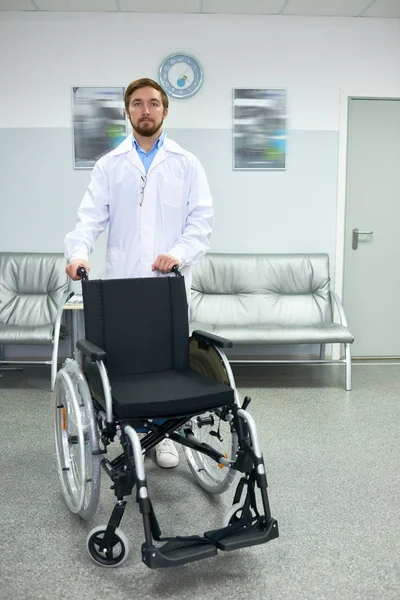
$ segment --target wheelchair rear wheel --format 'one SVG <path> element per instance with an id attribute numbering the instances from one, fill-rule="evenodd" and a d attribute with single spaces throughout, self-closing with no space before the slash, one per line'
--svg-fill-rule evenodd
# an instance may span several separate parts
<path id="1" fill-rule="evenodd" d="M 231 430 L 231 425 L 220 416 L 219 411 L 209 411 L 205 414 L 191 418 L 191 429 L 197 442 L 207 444 L 220 452 L 222 456 L 234 460 L 238 445 L 236 432 Z M 207 455 L 187 447 L 183 448 L 191 471 L 201 487 L 210 493 L 215 494 L 221 494 L 229 488 L 235 478 L 236 472 L 232 469 L 216 462 Z"/>
<path id="2" fill-rule="evenodd" d="M 54 392 L 54 424 L 59 476 L 65 501 L 70 510 L 85 520 L 89 520 L 96 512 L 99 500 L 100 490 L 100 454 L 92 454 L 99 451 L 99 436 L 90 393 L 86 380 L 77 362 L 68 358 L 64 365 L 57 375 Z"/>
<path id="3" fill-rule="evenodd" d="M 236 454 L 238 445 L 237 436 L 226 417 L 222 415 L 222 411 L 218 409 L 191 418 L 191 429 L 196 440 L 201 443 L 206 443 L 221 453 L 224 457 L 234 459 Z M 217 463 L 206 455 L 190 448 L 184 446 L 184 452 L 190 469 L 201 487 L 212 494 L 220 494 L 227 490 L 234 480 L 236 473 L 233 469 Z M 232 372 L 226 368 L 217 349 L 211 346 L 207 349 L 199 348 L 196 341 L 190 340 L 190 363 L 192 369 L 221 383 L 227 384 L 236 390 Z"/>

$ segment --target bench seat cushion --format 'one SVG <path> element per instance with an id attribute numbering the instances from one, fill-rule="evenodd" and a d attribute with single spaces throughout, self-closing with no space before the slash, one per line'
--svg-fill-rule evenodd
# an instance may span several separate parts
<path id="1" fill-rule="evenodd" d="M 304 326 L 255 325 L 240 326 L 228 325 L 210 325 L 210 323 L 192 322 L 190 325 L 190 331 L 197 330 L 206 331 L 229 339 L 235 344 L 310 344 L 333 343 L 352 343 L 354 339 L 349 329 L 341 325 L 333 323 L 322 323 L 318 325 L 308 326 Z"/>
<path id="2" fill-rule="evenodd" d="M 12 325 L 0 323 L 0 344 L 48 344 L 52 343 L 53 337 L 54 327 L 53 323 L 42 325 L 28 326 L 30 325 Z"/>

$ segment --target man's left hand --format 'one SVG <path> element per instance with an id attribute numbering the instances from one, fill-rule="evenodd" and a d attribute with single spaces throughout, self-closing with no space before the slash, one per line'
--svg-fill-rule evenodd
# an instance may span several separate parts
<path id="1" fill-rule="evenodd" d="M 157 257 L 152 267 L 153 271 L 157 270 L 165 274 L 170 273 L 173 267 L 177 265 L 179 266 L 179 260 L 175 257 L 171 255 L 167 254 L 161 254 L 157 256 Z"/>

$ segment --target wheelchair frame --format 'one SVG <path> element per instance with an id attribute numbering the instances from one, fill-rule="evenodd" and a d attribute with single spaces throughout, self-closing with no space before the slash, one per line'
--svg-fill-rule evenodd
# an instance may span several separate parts
<path id="1" fill-rule="evenodd" d="M 246 409 L 251 399 L 245 398 L 244 407 L 240 408 L 236 387 L 234 404 L 203 412 L 215 412 L 222 419 L 228 422 L 237 435 L 237 455 L 228 458 L 207 444 L 198 442 L 193 434 L 190 418 L 202 419 L 198 412 L 167 419 L 164 423 L 158 425 L 148 420 L 116 420 L 113 415 L 111 390 L 106 369 L 102 360 L 95 360 L 101 376 L 107 409 L 95 411 L 104 448 L 91 451 L 94 457 L 106 454 L 108 445 L 117 435 L 122 445 L 123 453 L 111 461 L 104 457 L 100 461 L 101 467 L 113 483 L 114 492 L 117 500 L 107 525 L 95 528 L 88 536 L 87 543 L 89 554 L 94 561 L 104 566 L 117 566 L 124 561 L 128 553 L 128 540 L 119 528 L 127 502 L 124 498 L 130 495 L 136 485 L 136 497 L 143 520 L 145 541 L 142 545 L 142 562 L 151 568 L 176 566 L 217 555 L 218 550 L 228 551 L 267 542 L 279 536 L 278 525 L 271 515 L 267 492 L 267 481 L 263 459 L 253 418 Z M 193 451 L 200 453 L 230 470 L 242 473 L 233 499 L 232 508 L 227 512 L 222 529 L 205 532 L 203 536 L 182 536 L 163 538 L 148 491 L 145 473 L 143 453 L 147 452 L 166 437 Z M 84 340 L 79 340 L 77 346 L 87 358 L 93 358 L 93 344 Z M 255 490 L 256 484 L 260 491 L 262 502 L 262 515 L 258 511 Z M 219 348 L 215 348 L 228 368 L 229 379 L 233 378 L 229 364 L 224 354 Z M 144 427 L 149 430 L 141 441 L 134 427 Z M 114 557 L 114 548 L 118 545 L 123 547 L 118 557 Z M 245 499 L 241 497 L 246 488 Z"/>
<path id="2" fill-rule="evenodd" d="M 111 480 L 117 500 L 107 525 L 94 528 L 88 535 L 87 548 L 92 559 L 101 566 L 112 567 L 122 564 L 128 555 L 129 541 L 119 527 L 127 504 L 125 497 L 131 495 L 136 485 L 136 499 L 143 519 L 144 541 L 141 548 L 142 560 L 149 568 L 171 567 L 214 556 L 221 550 L 228 551 L 264 543 L 279 536 L 277 520 L 272 519 L 267 492 L 267 478 L 254 420 L 246 409 L 251 399 L 246 397 L 242 408 L 232 372 L 223 348 L 232 345 L 230 341 L 206 332 L 194 331 L 191 336 L 201 350 L 214 350 L 218 364 L 222 363 L 224 375 L 234 394 L 233 402 L 227 405 L 168 417 L 159 425 L 151 419 L 119 418 L 113 413 L 113 402 L 110 383 L 104 361 L 107 353 L 88 340 L 78 340 L 77 347 L 85 360 L 96 364 L 101 383 L 104 406 L 93 395 L 80 365 L 76 360 L 67 359 L 57 376 L 54 397 L 55 434 L 60 477 L 66 502 L 70 510 L 86 520 L 90 519 L 96 511 L 99 499 L 100 466 Z M 214 494 L 223 492 L 232 484 L 235 471 L 242 474 L 235 491 L 232 506 L 225 516 L 223 527 L 200 535 L 169 537 L 162 537 L 147 486 L 143 455 L 167 437 L 183 446 L 192 473 L 203 488 Z M 226 422 L 232 437 L 231 456 L 196 439 L 195 428 L 214 427 L 214 413 L 219 420 L 218 430 L 209 432 L 213 440 L 223 441 L 220 432 L 221 421 Z M 210 485 L 203 481 L 196 466 L 192 456 L 204 456 L 221 469 L 226 469 L 222 480 L 216 480 Z M 122 454 L 110 461 L 105 456 L 109 444 L 117 436 L 122 444 Z M 74 453 L 69 450 L 79 444 L 80 469 L 75 463 Z M 68 418 L 77 426 L 77 433 L 72 435 L 67 428 Z M 256 485 L 261 496 L 262 509 L 260 514 L 257 506 Z M 144 428 L 147 432 L 141 441 L 135 428 Z M 86 453 L 90 456 L 91 466 L 86 469 Z M 103 448 L 99 446 L 99 433 Z"/>

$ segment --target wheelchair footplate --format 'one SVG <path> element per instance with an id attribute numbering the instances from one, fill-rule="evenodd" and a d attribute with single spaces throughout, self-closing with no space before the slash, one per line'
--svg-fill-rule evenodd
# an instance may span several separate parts
<path id="1" fill-rule="evenodd" d="M 218 550 L 230 551 L 265 543 L 279 536 L 277 520 L 271 519 L 268 524 L 263 517 L 257 517 L 252 524 L 247 521 L 239 522 L 227 527 L 206 532 L 203 537 L 199 536 L 192 536 L 171 538 L 160 547 L 142 545 L 142 561 L 150 568 L 161 568 L 177 566 L 203 559 L 217 556 Z"/>
<path id="2" fill-rule="evenodd" d="M 200 536 L 190 536 L 186 537 L 180 537 L 172 538 L 160 547 L 153 546 L 142 545 L 142 561 L 150 568 L 160 568 L 177 566 L 203 559 L 212 557 L 217 555 L 217 547 L 213 542 Z"/>
<path id="3" fill-rule="evenodd" d="M 238 521 L 234 524 L 224 528 L 210 531 L 205 533 L 204 537 L 214 543 L 218 549 L 225 551 L 235 550 L 241 548 L 265 543 L 279 536 L 277 520 L 271 519 L 268 524 L 264 517 L 257 517 L 252 524 L 247 521 Z"/>
<path id="4" fill-rule="evenodd" d="M 267 483 L 262 458 L 256 456 L 245 443 L 243 449 L 239 450 L 235 464 L 244 474 L 237 486 L 233 501 L 233 505 L 228 513 L 227 520 L 222 528 L 208 531 L 202 536 L 194 536 L 170 538 L 162 538 L 161 534 L 151 501 L 147 508 L 147 514 L 142 515 L 148 519 L 151 532 L 151 543 L 143 543 L 142 548 L 142 561 L 150 568 L 161 568 L 181 565 L 217 555 L 218 550 L 227 551 L 263 544 L 279 537 L 278 522 L 271 517 L 267 495 Z M 264 515 L 258 512 L 255 491 L 256 484 L 261 492 Z M 156 546 L 153 541 L 164 542 L 161 546 Z M 248 469 L 249 464 L 250 457 L 253 468 Z"/>

